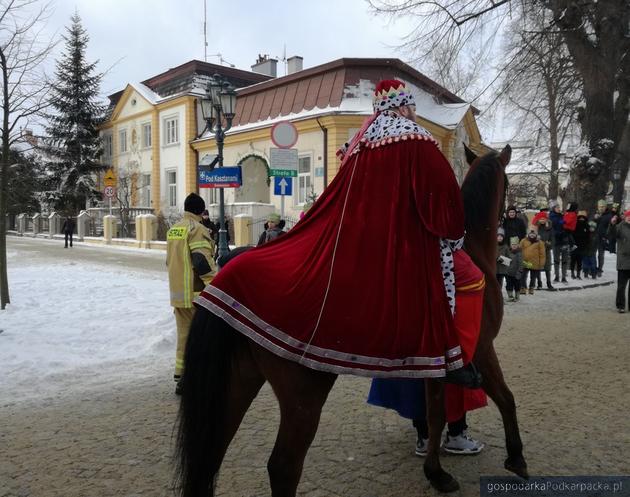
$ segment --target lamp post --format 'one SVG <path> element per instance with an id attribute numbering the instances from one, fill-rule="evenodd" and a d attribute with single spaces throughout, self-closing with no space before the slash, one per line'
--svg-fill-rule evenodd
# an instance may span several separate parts
<path id="1" fill-rule="evenodd" d="M 236 90 L 217 73 L 208 82 L 206 89 L 206 97 L 201 99 L 201 106 L 203 117 L 206 122 L 207 129 L 214 134 L 217 146 L 217 156 L 209 166 L 211 170 L 216 166 L 223 167 L 223 149 L 225 134 L 231 127 L 235 113 L 236 99 Z M 225 212 L 224 189 L 219 187 L 219 230 L 218 251 L 219 257 L 225 255 L 229 252 L 227 241 L 227 231 L 225 225 Z"/>

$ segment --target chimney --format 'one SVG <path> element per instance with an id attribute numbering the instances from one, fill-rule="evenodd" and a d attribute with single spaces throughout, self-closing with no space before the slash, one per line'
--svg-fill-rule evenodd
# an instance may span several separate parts
<path id="1" fill-rule="evenodd" d="M 22 130 L 22 136 L 24 140 L 32 146 L 35 147 L 38 145 L 38 138 L 33 135 L 33 133 L 32 129 L 26 128 Z"/>
<path id="2" fill-rule="evenodd" d="M 302 70 L 303 68 L 303 57 L 299 56 L 291 56 L 287 61 L 287 74 L 292 74 Z"/>
<path id="3" fill-rule="evenodd" d="M 269 57 L 268 55 L 259 55 L 257 60 L 255 64 L 251 66 L 252 71 L 260 74 L 264 74 L 273 77 L 277 77 L 277 60 Z"/>

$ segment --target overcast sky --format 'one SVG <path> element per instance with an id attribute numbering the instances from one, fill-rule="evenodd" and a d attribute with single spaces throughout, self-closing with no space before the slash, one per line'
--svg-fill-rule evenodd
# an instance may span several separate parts
<path id="1" fill-rule="evenodd" d="M 249 70 L 259 53 L 281 58 L 285 47 L 287 57 L 298 54 L 304 58 L 304 68 L 310 67 L 343 57 L 395 57 L 406 61 L 407 55 L 397 48 L 412 28 L 412 19 L 402 19 L 394 22 L 385 17 L 372 14 L 366 0 L 235 0 L 223 1 L 207 0 L 208 62 L 219 63 L 218 57 L 210 55 L 220 53 L 226 61 L 241 69 Z M 193 59 L 204 60 L 203 29 L 204 0 L 51 0 L 52 13 L 47 22 L 47 36 L 59 36 L 64 33 L 73 13 L 77 10 L 90 37 L 87 54 L 89 62 L 99 60 L 98 69 L 106 74 L 100 89 L 105 96 L 123 89 L 128 82 L 141 81 Z M 279 63 L 279 76 L 284 75 L 284 65 Z M 59 43 L 56 55 L 65 47 Z"/>
<path id="2" fill-rule="evenodd" d="M 216 1 L 207 0 L 208 62 L 218 63 L 220 59 L 209 55 L 220 53 L 224 59 L 238 68 L 249 70 L 259 53 L 281 58 L 286 44 L 287 56 L 302 55 L 305 68 L 343 57 L 405 57 L 395 47 L 409 30 L 409 21 L 392 22 L 369 13 L 366 0 L 271 0 L 267 1 L 241 0 Z M 90 37 L 88 59 L 99 60 L 100 71 L 108 70 L 102 85 L 103 94 L 109 94 L 123 88 L 128 81 L 140 81 L 193 59 L 204 60 L 203 29 L 204 0 L 53 0 L 52 5 L 54 11 L 48 22 L 48 32 L 62 34 L 76 8 Z M 284 69 L 279 63 L 279 75 L 283 75 Z"/>

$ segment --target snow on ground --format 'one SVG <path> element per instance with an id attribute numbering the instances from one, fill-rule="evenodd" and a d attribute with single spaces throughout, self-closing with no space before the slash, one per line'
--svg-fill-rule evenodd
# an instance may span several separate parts
<path id="1" fill-rule="evenodd" d="M 29 256 L 18 255 L 15 242 L 9 244 L 8 259 L 12 303 L 0 315 L 0 398 L 10 393 L 16 399 L 16 389 L 25 397 L 47 395 L 55 388 L 64 388 L 64 378 L 70 374 L 95 383 L 129 380 L 147 370 L 147 365 L 160 364 L 158 368 L 169 381 L 175 348 L 175 324 L 168 297 L 168 283 L 166 271 L 162 269 L 163 252 L 111 247 L 75 246 L 74 252 L 64 252 L 61 243 L 40 240 L 20 243 L 37 244 Z M 568 311 L 577 310 L 581 304 L 572 304 L 578 293 L 591 294 L 598 300 L 602 289 L 551 292 L 538 290 L 534 295 L 523 296 L 519 303 L 506 303 L 507 315 L 531 311 L 532 307 L 559 306 Z M 553 283 L 558 288 L 577 288 L 581 286 L 616 281 L 615 256 L 607 253 L 603 279 L 569 280 L 569 284 Z M 139 268 L 131 263 L 114 263 L 139 254 L 152 259 L 151 267 Z M 97 252 L 97 263 L 78 256 Z M 598 305 L 614 310 L 614 303 L 602 300 Z M 67 255 L 77 255 L 72 261 Z"/>
<path id="2" fill-rule="evenodd" d="M 52 263 L 49 258 L 19 257 L 16 250 L 8 250 L 11 303 L 0 315 L 0 363 L 3 372 L 0 376 L 0 387 L 41 381 L 82 368 L 98 369 L 108 363 L 115 362 L 132 365 L 140 359 L 148 361 L 173 355 L 175 348 L 175 325 L 168 297 L 168 283 L 166 271 L 134 271 L 124 267 L 65 259 Z"/>

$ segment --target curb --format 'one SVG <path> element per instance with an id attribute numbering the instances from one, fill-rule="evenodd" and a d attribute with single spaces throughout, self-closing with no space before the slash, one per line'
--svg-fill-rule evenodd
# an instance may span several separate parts
<path id="1" fill-rule="evenodd" d="M 558 286 L 551 290 L 544 288 L 541 290 L 554 292 L 561 291 L 573 291 L 598 287 L 607 286 L 611 285 L 615 283 L 614 281 L 606 281 L 606 282 L 587 284 L 579 286 L 574 286 L 560 287 Z"/>

